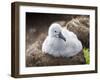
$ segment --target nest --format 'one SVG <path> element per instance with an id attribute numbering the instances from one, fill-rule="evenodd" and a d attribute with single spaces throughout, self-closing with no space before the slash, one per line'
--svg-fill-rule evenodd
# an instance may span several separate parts
<path id="1" fill-rule="evenodd" d="M 45 34 L 42 34 L 38 37 L 40 38 L 27 49 L 26 60 L 26 65 L 27 67 L 38 66 L 50 66 L 65 65 L 70 65 L 85 64 L 86 63 L 84 58 L 83 51 L 79 52 L 78 54 L 74 56 L 69 58 L 63 57 L 54 57 L 48 54 L 42 52 L 41 50 L 42 44 L 46 36 Z"/>

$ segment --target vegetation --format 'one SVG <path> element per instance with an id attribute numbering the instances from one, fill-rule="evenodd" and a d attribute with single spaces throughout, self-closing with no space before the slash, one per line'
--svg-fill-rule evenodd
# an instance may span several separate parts
<path id="1" fill-rule="evenodd" d="M 86 64 L 90 64 L 90 57 L 89 48 L 85 48 L 83 49 L 85 60 L 86 60 Z"/>

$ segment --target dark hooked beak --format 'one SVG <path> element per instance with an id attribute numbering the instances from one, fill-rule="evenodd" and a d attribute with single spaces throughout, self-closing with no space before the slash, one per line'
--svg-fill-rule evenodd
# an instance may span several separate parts
<path id="1" fill-rule="evenodd" d="M 60 32 L 59 34 L 59 38 L 64 40 L 65 42 L 66 40 L 62 33 Z"/>

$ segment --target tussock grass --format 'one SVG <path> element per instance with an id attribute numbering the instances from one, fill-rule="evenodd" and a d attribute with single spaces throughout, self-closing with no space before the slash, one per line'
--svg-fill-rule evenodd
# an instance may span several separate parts
<path id="1" fill-rule="evenodd" d="M 83 49 L 85 60 L 86 60 L 86 64 L 90 64 L 90 57 L 89 48 L 85 48 Z"/>

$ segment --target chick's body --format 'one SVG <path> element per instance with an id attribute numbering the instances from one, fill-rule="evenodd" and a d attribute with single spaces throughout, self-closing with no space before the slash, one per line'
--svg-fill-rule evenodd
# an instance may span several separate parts
<path id="1" fill-rule="evenodd" d="M 53 23 L 50 27 L 48 32 L 48 36 L 47 36 L 42 45 L 42 50 L 44 53 L 49 54 L 55 57 L 61 57 L 59 56 L 66 57 L 70 57 L 75 55 L 79 53 L 82 49 L 82 45 L 80 41 L 78 39 L 76 35 L 72 32 L 66 29 L 61 27 L 59 24 L 55 23 Z"/>

